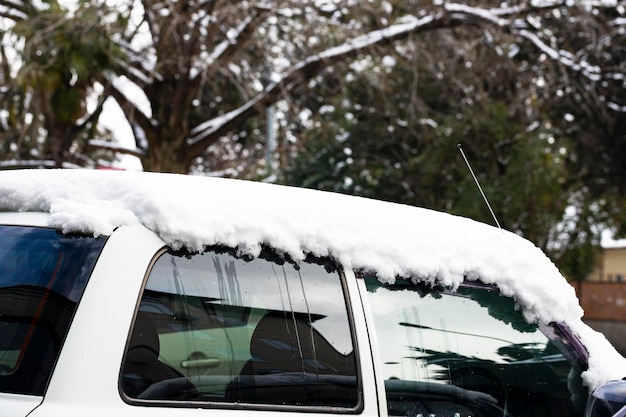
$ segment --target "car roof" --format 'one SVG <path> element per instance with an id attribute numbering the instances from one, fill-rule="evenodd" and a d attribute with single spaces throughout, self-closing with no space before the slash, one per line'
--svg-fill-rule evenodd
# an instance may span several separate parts
<path id="1" fill-rule="evenodd" d="M 119 226 L 140 224 L 153 231 L 172 247 L 199 251 L 208 246 L 224 245 L 252 255 L 259 254 L 263 244 L 287 254 L 297 261 L 309 254 L 332 257 L 346 268 L 374 272 L 382 282 L 404 277 L 456 289 L 464 280 L 477 280 L 497 286 L 503 294 L 514 298 L 529 321 L 544 324 L 555 322 L 565 323 L 582 339 L 590 351 L 587 384 L 594 386 L 610 377 L 622 377 L 626 372 L 626 362 L 605 339 L 582 323 L 583 312 L 573 289 L 543 252 L 530 242 L 510 232 L 465 218 L 422 208 L 333 193 L 240 180 L 183 175 L 117 171 L 73 170 L 18 170 L 0 172 L 0 211 L 48 213 L 32 219 L 65 232 L 78 232 L 96 235 L 109 235 Z"/>
<path id="2" fill-rule="evenodd" d="M 79 232 L 97 235 L 109 235 L 116 227 L 140 223 L 155 232 L 172 247 L 199 251 L 210 245 L 225 245 L 253 255 L 258 254 L 262 245 L 268 245 L 298 260 L 309 254 L 333 257 L 346 267 L 375 272 L 382 281 L 409 276 L 434 284 L 456 287 L 464 280 L 480 278 L 483 282 L 496 284 L 504 294 L 516 297 L 530 320 L 542 322 L 562 321 L 567 317 L 579 317 L 583 315 L 573 289 L 563 278 L 554 264 L 533 244 L 512 233 L 465 218 L 416 207 L 333 193 L 247 181 L 182 175 L 132 172 L 82 170 L 26 170 L 0 172 L 0 211 L 49 212 L 48 225 L 65 232 Z M 539 300 L 528 291 L 529 286 L 543 293 Z M 552 306 L 549 312 L 544 311 L 545 304 Z"/>

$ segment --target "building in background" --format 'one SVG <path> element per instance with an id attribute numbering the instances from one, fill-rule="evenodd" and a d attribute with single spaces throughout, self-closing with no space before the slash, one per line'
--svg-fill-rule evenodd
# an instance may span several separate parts
<path id="1" fill-rule="evenodd" d="M 602 332 L 615 346 L 622 354 L 626 355 L 626 240 L 618 241 L 603 241 L 603 248 L 596 260 L 596 265 L 585 281 L 573 283 L 575 287 L 582 306 L 584 310 L 584 321 L 596 330 Z"/>
<path id="2" fill-rule="evenodd" d="M 603 249 L 597 258 L 593 271 L 587 276 L 587 281 L 600 282 L 626 282 L 626 242 L 622 241 L 619 241 L 612 245 L 603 245 Z"/>

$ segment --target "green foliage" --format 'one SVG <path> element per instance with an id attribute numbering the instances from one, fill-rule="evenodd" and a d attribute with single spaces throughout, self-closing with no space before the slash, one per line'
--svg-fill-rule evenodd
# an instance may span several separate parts
<path id="1" fill-rule="evenodd" d="M 4 77 L 5 94 L 0 98 L 11 116 L 11 123 L 6 124 L 7 130 L 1 134 L 12 142 L 4 151 L 4 155 L 17 160 L 37 159 L 47 166 L 51 163 L 58 167 L 65 163 L 84 165 L 94 161 L 84 157 L 87 140 L 95 135 L 102 140 L 107 136 L 96 129 L 99 108 L 92 114 L 87 114 L 87 100 L 96 81 L 102 81 L 104 74 L 111 71 L 124 60 L 120 49 L 111 39 L 108 26 L 101 23 L 99 15 L 100 10 L 85 3 L 71 14 L 54 1 L 47 1 L 36 7 L 31 4 L 26 10 L 30 18 L 17 21 L 12 28 L 13 44 L 20 57 L 14 61 L 16 71 L 6 63 L 8 77 Z M 92 154 L 94 159 L 101 157 L 110 159 L 110 155 L 102 155 L 97 152 Z"/>
<path id="2" fill-rule="evenodd" d="M 571 279 L 580 279 L 590 272 L 599 242 L 599 225 L 608 223 L 603 210 L 589 211 L 568 221 L 576 223 L 569 230 L 559 229 L 567 208 L 583 209 L 594 201 L 594 195 L 581 192 L 583 186 L 572 167 L 567 150 L 573 138 L 563 134 L 539 108 L 519 110 L 512 105 L 517 99 L 515 87 L 505 90 L 486 86 L 482 81 L 463 71 L 450 76 L 438 77 L 420 62 L 398 59 L 395 68 L 377 72 L 379 77 L 372 77 L 373 71 L 357 74 L 354 82 L 345 85 L 340 100 L 327 99 L 333 111 L 320 114 L 316 131 L 304 134 L 304 146 L 284 172 L 285 183 L 377 198 L 440 210 L 494 224 L 493 219 L 456 145 L 461 144 L 502 227 L 528 238 L 547 252 Z M 495 76 L 506 77 L 509 85 L 514 86 L 525 76 L 504 67 L 497 70 L 500 61 L 493 64 Z M 541 117 L 538 121 L 529 119 L 528 114 Z M 456 86 L 451 79 L 464 81 Z M 572 195 L 580 196 L 580 200 L 573 200 Z"/>
<path id="3" fill-rule="evenodd" d="M 29 19 L 16 24 L 14 32 L 24 38 L 25 46 L 23 53 L 23 65 L 20 72 L 20 78 L 25 86 L 35 89 L 39 93 L 50 98 L 47 106 L 55 115 L 56 122 L 64 123 L 73 123 L 84 115 L 86 95 L 98 75 L 113 68 L 116 60 L 120 55 L 117 48 L 110 38 L 106 30 L 97 20 L 97 15 L 88 12 L 68 18 L 67 12 L 59 8 L 52 9 L 36 13 Z"/>

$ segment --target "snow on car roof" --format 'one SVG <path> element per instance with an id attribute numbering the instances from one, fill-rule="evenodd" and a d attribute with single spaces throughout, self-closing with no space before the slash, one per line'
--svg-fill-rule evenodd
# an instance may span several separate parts
<path id="1" fill-rule="evenodd" d="M 132 172 L 81 170 L 26 170 L 0 172 L 0 211 L 50 212 L 50 225 L 65 232 L 79 232 L 107 236 L 118 226 L 141 224 L 155 232 L 172 247 L 198 251 L 209 245 L 220 244 L 238 248 L 253 255 L 259 253 L 262 245 L 268 245 L 299 260 L 308 253 L 336 258 L 344 267 L 374 271 L 382 281 L 391 281 L 398 277 L 410 277 L 455 288 L 465 279 L 477 279 L 498 286 L 503 294 L 514 297 L 528 320 L 542 324 L 564 322 L 579 335 L 590 351 L 590 368 L 585 377 L 587 384 L 593 387 L 606 380 L 626 376 L 626 362 L 601 335 L 588 328 L 581 320 L 583 312 L 573 289 L 543 252 L 530 242 L 512 233 L 465 218 L 421 208 L 319 191 L 239 180 L 168 174 Z"/>

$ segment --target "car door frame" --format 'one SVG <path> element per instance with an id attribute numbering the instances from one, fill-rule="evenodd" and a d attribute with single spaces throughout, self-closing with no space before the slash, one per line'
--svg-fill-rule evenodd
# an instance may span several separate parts
<path id="1" fill-rule="evenodd" d="M 132 323 L 144 284 L 153 263 L 166 245 L 156 234 L 141 226 L 121 226 L 109 237 L 95 267 L 78 308 L 42 403 L 29 417 L 49 417 L 53 416 L 76 417 L 88 414 L 93 417 L 109 417 L 114 414 L 118 417 L 142 416 L 159 417 L 172 416 L 181 417 L 194 416 L 199 417 L 215 415 L 234 417 L 248 417 L 252 414 L 266 415 L 280 413 L 281 417 L 287 417 L 305 414 L 312 417 L 331 414 L 346 415 L 345 412 L 332 413 L 307 409 L 300 411 L 256 410 L 250 406 L 245 409 L 225 406 L 211 408 L 207 407 L 182 405 L 177 407 L 156 402 L 152 405 L 144 406 L 129 404 L 123 400 L 119 383 L 121 365 Z M 351 270 L 344 270 L 349 308 L 355 333 L 362 404 L 359 412 L 351 415 L 378 417 L 380 408 L 374 374 L 372 353 L 362 300 L 355 275 Z"/>

